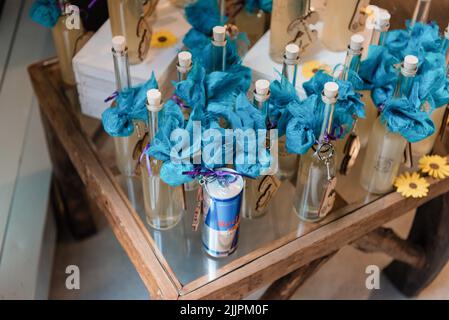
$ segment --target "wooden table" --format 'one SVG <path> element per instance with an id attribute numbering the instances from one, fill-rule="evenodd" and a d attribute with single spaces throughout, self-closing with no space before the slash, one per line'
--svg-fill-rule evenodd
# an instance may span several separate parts
<path id="1" fill-rule="evenodd" d="M 81 236 L 93 232 L 92 218 L 87 214 L 86 205 L 97 206 L 106 217 L 117 238 L 134 265 L 153 299 L 232 299 L 243 298 L 263 286 L 273 283 L 262 298 L 267 299 L 289 298 L 302 283 L 320 266 L 343 246 L 351 244 L 365 251 L 383 251 L 396 259 L 384 271 L 397 288 L 407 295 L 416 295 L 433 280 L 449 258 L 449 180 L 438 180 L 428 179 L 431 185 L 429 195 L 424 199 L 405 199 L 397 193 L 374 197 L 363 192 L 358 185 L 358 168 L 350 177 L 341 177 L 338 188 L 340 199 L 336 208 L 324 221 L 314 224 L 302 223 L 292 211 L 291 200 L 294 189 L 290 182 L 284 182 L 272 204 L 270 212 L 263 218 L 256 220 L 243 220 L 238 249 L 232 256 L 224 259 L 212 259 L 202 251 L 199 234 L 190 230 L 191 212 L 171 231 L 154 231 L 146 224 L 137 189 L 135 199 L 128 199 L 115 172 L 111 139 L 103 132 L 100 121 L 81 116 L 69 101 L 73 98 L 73 89 L 63 87 L 60 79 L 57 60 L 38 62 L 28 68 L 39 104 L 54 168 L 54 174 L 59 197 L 66 208 L 73 224 Z M 392 230 L 381 228 L 384 224 L 414 209 L 418 208 L 415 220 L 408 239 L 404 240 L 397 237 Z"/>

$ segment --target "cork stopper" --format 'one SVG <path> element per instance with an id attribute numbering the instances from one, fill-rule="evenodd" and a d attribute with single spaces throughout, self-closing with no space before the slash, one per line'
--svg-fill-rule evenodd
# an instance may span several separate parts
<path id="1" fill-rule="evenodd" d="M 179 66 L 184 67 L 189 67 L 192 63 L 192 55 L 190 52 L 186 51 L 182 51 L 178 53 L 178 62 Z"/>
<path id="2" fill-rule="evenodd" d="M 122 52 L 126 50 L 126 40 L 124 36 L 116 36 L 112 38 L 112 46 L 114 51 L 117 52 Z"/>
<path id="3" fill-rule="evenodd" d="M 151 112 L 157 112 L 161 110 L 162 108 L 162 96 L 161 92 L 157 89 L 151 89 L 147 91 L 147 109 Z"/>
<path id="4" fill-rule="evenodd" d="M 385 10 L 381 10 L 377 15 L 376 19 L 376 23 L 375 27 L 376 29 L 381 31 L 385 31 L 389 29 L 390 25 L 391 14 L 387 11 Z"/>
<path id="5" fill-rule="evenodd" d="M 269 91 L 270 86 L 270 82 L 268 80 L 262 79 L 261 80 L 257 80 L 255 83 L 255 90 L 258 95 L 267 95 Z"/>
<path id="6" fill-rule="evenodd" d="M 412 55 L 407 55 L 404 59 L 401 71 L 402 71 L 403 75 L 407 76 L 411 76 L 416 75 L 418 68 L 419 60 L 416 56 Z"/>
<path id="7" fill-rule="evenodd" d="M 363 46 L 365 39 L 362 35 L 358 34 L 355 34 L 351 36 L 350 45 L 350 49 L 354 51 L 359 51 L 363 49 Z"/>
<path id="8" fill-rule="evenodd" d="M 213 40 L 216 42 L 224 42 L 226 39 L 226 28 L 223 26 L 215 26 L 213 29 Z"/>
<path id="9" fill-rule="evenodd" d="M 325 97 L 329 99 L 335 99 L 338 95 L 339 85 L 335 82 L 327 82 L 324 87 L 324 91 L 323 92 Z"/>
<path id="10" fill-rule="evenodd" d="M 297 60 L 299 57 L 299 53 L 300 49 L 299 46 L 293 43 L 289 43 L 285 48 L 285 57 L 289 60 Z"/>

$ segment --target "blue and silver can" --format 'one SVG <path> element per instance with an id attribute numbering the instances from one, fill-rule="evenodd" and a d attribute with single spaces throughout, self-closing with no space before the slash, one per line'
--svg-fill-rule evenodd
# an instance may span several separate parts
<path id="1" fill-rule="evenodd" d="M 219 179 L 204 182 L 203 203 L 204 222 L 202 229 L 202 241 L 206 252 L 213 257 L 226 257 L 233 253 L 237 247 L 240 219 L 240 210 L 241 206 L 244 182 L 241 176 L 231 169 L 224 168 L 219 170 L 223 172 L 230 172 L 228 181 L 225 183 Z"/>

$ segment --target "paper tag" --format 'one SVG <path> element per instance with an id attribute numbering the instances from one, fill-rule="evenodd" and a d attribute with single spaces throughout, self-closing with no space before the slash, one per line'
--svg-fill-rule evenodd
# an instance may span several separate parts
<path id="1" fill-rule="evenodd" d="M 321 201 L 319 211 L 319 217 L 322 218 L 329 214 L 333 207 L 335 203 L 336 197 L 336 192 L 335 190 L 337 182 L 337 178 L 335 177 L 328 181 L 326 188 L 326 190 Z"/>
<path id="2" fill-rule="evenodd" d="M 346 175 L 348 174 L 354 165 L 357 158 L 359 154 L 361 146 L 359 137 L 354 133 L 351 133 L 345 145 L 344 152 L 344 156 L 343 160 L 341 164 L 340 171 L 341 174 Z"/>
<path id="3" fill-rule="evenodd" d="M 280 180 L 276 176 L 268 175 L 263 178 L 258 187 L 259 196 L 256 202 L 256 206 L 255 210 L 259 212 L 265 210 L 269 203 L 275 195 L 281 184 Z"/>
<path id="4" fill-rule="evenodd" d="M 202 213 L 203 207 L 203 199 L 204 201 L 203 194 L 203 190 L 202 186 L 200 186 L 198 187 L 197 196 L 197 204 L 194 212 L 192 225 L 192 229 L 193 231 L 197 231 L 199 225 L 200 219 Z"/>

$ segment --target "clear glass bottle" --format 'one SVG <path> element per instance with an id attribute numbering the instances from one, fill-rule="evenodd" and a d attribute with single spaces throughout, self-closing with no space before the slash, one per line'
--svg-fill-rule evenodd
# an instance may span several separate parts
<path id="1" fill-rule="evenodd" d="M 361 91 L 362 97 L 362 101 L 365 105 L 366 117 L 364 120 L 359 123 L 358 128 L 359 129 L 361 148 L 365 147 L 368 143 L 371 131 L 376 119 L 378 116 L 378 110 L 373 101 L 371 97 L 371 91 L 367 90 Z M 373 45 L 382 46 L 384 45 L 387 34 L 390 27 L 390 23 L 391 15 L 387 11 L 382 9 L 377 12 L 375 19 L 374 28 L 370 34 L 369 45 Z M 362 52 L 362 60 L 365 53 L 368 56 L 369 46 Z"/>
<path id="2" fill-rule="evenodd" d="M 412 26 L 417 22 L 427 23 L 428 21 L 429 14 L 430 10 L 431 0 L 417 0 L 417 1 L 411 21 L 411 26 Z"/>
<path id="3" fill-rule="evenodd" d="M 155 10 L 158 0 L 108 0 L 108 8 L 111 26 L 112 36 L 123 36 L 127 39 L 129 54 L 129 60 L 131 64 L 137 64 L 143 61 L 147 55 L 151 41 L 152 33 L 152 28 L 155 18 Z"/>
<path id="4" fill-rule="evenodd" d="M 310 0 L 273 0 L 271 21 L 270 46 L 270 56 L 272 60 L 278 63 L 282 63 L 283 61 L 285 46 L 294 40 L 287 31 L 288 27 L 293 21 L 306 15 L 310 8 Z"/>
<path id="5" fill-rule="evenodd" d="M 325 85 L 322 97 L 325 107 L 323 110 L 323 123 L 318 143 L 311 148 L 308 153 L 301 157 L 298 172 L 298 177 L 296 185 L 296 192 L 294 206 L 296 213 L 302 220 L 313 222 L 317 221 L 325 217 L 331 210 L 335 200 L 336 170 L 334 149 L 332 143 L 327 141 L 327 134 L 332 131 L 333 115 L 339 87 L 335 82 L 330 82 Z"/>
<path id="6" fill-rule="evenodd" d="M 327 0 L 326 7 L 323 18 L 323 28 L 321 36 L 321 41 L 325 47 L 332 51 L 344 51 L 346 48 L 352 33 L 350 29 L 351 21 L 355 13 L 355 11 L 358 7 L 359 0 Z"/>
<path id="7" fill-rule="evenodd" d="M 212 49 L 212 71 L 226 71 L 226 42 L 227 44 L 226 35 L 226 28 L 223 26 L 216 26 L 213 28 Z"/>
<path id="8" fill-rule="evenodd" d="M 268 205 L 278 187 L 276 184 L 275 178 L 270 175 L 263 175 L 255 179 L 245 178 L 245 186 L 243 190 L 243 197 L 241 211 L 243 217 L 249 219 L 253 219 L 261 217 L 267 213 Z M 269 88 L 270 82 L 266 80 L 257 80 L 255 86 L 253 106 L 258 109 L 267 116 L 268 105 L 267 101 L 268 101 L 270 94 Z"/>
<path id="9" fill-rule="evenodd" d="M 398 175 L 399 168 L 404 156 L 404 151 L 407 144 L 406 139 L 399 134 L 390 132 L 386 126 L 381 122 L 379 117 L 375 123 L 372 130 L 371 135 L 362 169 L 361 184 L 366 191 L 377 194 L 383 194 L 392 190 L 395 177 Z M 414 56 L 406 56 L 402 65 L 400 73 L 394 94 L 394 98 L 407 97 L 410 95 L 411 90 L 418 66 L 418 59 Z"/>
<path id="10" fill-rule="evenodd" d="M 56 24 L 52 29 L 52 35 L 56 51 L 59 61 L 59 63 L 62 79 L 65 84 L 73 86 L 76 85 L 76 81 L 72 66 L 72 60 L 75 55 L 81 48 L 79 41 L 85 32 L 81 21 L 79 21 L 79 26 L 74 25 L 72 29 L 67 27 L 66 20 L 72 17 L 70 15 L 65 9 L 70 5 L 68 1 L 64 0 L 58 0 L 61 8 L 61 15 Z"/>
<path id="11" fill-rule="evenodd" d="M 342 160 L 340 167 L 340 173 L 344 175 L 348 174 L 357 159 L 360 149 L 360 140 L 358 127 L 358 123 L 362 122 L 366 119 L 358 119 L 356 115 L 353 115 L 354 121 L 353 127 L 346 140 L 341 139 L 336 142 L 335 147 L 338 158 Z M 351 40 L 347 50 L 347 54 L 343 70 L 340 77 L 343 81 L 348 81 L 355 84 L 355 77 L 359 71 L 363 46 L 365 40 L 363 36 L 356 33 L 355 35 L 351 36 Z"/>
<path id="12" fill-rule="evenodd" d="M 181 220 L 185 210 L 183 188 L 182 186 L 172 187 L 161 180 L 160 175 L 160 171 L 162 166 L 162 162 L 151 157 L 145 156 L 140 163 L 142 180 L 142 186 L 146 219 L 148 224 L 153 228 L 160 230 L 164 230 L 172 228 Z M 160 91 L 156 89 L 150 89 L 147 94 L 148 102 L 147 106 L 148 110 L 148 127 L 149 141 L 151 142 L 155 136 L 158 125 L 158 113 L 163 108 Z"/>
<path id="13" fill-rule="evenodd" d="M 136 121 L 134 133 L 129 136 L 119 137 L 114 137 L 114 141 L 116 161 L 117 166 L 121 174 L 126 177 L 132 177 L 138 161 L 133 159 L 133 155 L 134 149 L 138 141 L 141 137 L 141 127 Z M 129 69 L 128 56 L 128 52 L 126 44 L 126 39 L 122 36 L 117 36 L 112 39 L 113 48 L 112 46 L 112 53 L 113 57 L 117 91 L 121 92 L 131 87 L 131 79 Z"/>
<path id="14" fill-rule="evenodd" d="M 295 44 L 288 44 L 285 48 L 282 71 L 281 85 L 286 83 L 284 82 L 288 82 L 296 88 L 297 75 L 298 71 L 299 56 L 299 52 L 300 48 Z M 288 179 L 292 179 L 295 175 L 297 171 L 298 165 L 298 155 L 288 153 L 286 146 L 286 136 L 284 136 L 279 139 L 278 151 L 279 149 L 279 167 L 278 176 L 281 180 Z"/>
<path id="15" fill-rule="evenodd" d="M 178 54 L 177 73 L 178 82 L 185 81 L 189 73 L 192 68 L 192 56 L 190 52 L 186 51 L 182 51 Z M 194 181 L 184 184 L 184 190 L 190 192 L 188 191 L 193 191 L 198 188 L 198 184 L 195 179 Z M 184 118 L 187 122 L 189 120 L 191 109 L 187 107 L 181 107 L 181 111 L 183 112 Z"/>
<path id="16" fill-rule="evenodd" d="M 431 118 L 434 123 L 435 127 L 435 133 L 429 137 L 419 142 L 412 144 L 412 154 L 414 158 L 420 158 L 424 155 L 431 153 L 435 143 L 437 137 L 442 135 L 442 127 L 448 125 L 442 122 L 447 121 L 447 114 L 449 111 L 449 105 L 445 106 L 440 106 L 431 113 Z M 449 43 L 449 26 L 445 30 L 441 51 L 445 54 L 446 58 L 446 68 L 447 72 L 446 77 L 449 77 L 449 49 L 448 51 Z"/>

